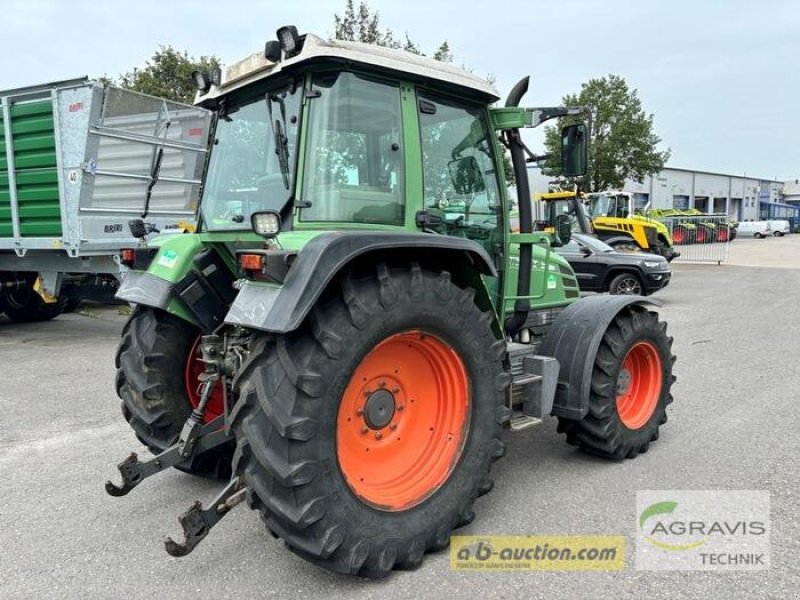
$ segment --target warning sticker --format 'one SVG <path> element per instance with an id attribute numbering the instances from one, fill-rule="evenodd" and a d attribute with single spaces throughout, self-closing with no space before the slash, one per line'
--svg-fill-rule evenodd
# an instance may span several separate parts
<path id="1" fill-rule="evenodd" d="M 159 259 L 157 264 L 158 264 L 167 268 L 171 268 L 175 266 L 178 256 L 176 252 L 171 250 L 164 250 L 161 255 Z"/>

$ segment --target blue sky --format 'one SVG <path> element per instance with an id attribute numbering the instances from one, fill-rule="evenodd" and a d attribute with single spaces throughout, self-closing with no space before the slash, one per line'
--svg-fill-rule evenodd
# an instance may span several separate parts
<path id="1" fill-rule="evenodd" d="M 368 4 L 380 12 L 382 24 L 402 35 L 403 31 L 430 53 L 446 38 L 457 60 L 480 74 L 492 73 L 503 96 L 522 75 L 531 74 L 533 84 L 525 100 L 528 105 L 558 104 L 563 94 L 577 91 L 583 81 L 610 73 L 622 75 L 638 90 L 647 111 L 655 114 L 655 130 L 672 152 L 671 166 L 782 179 L 800 178 L 800 3 L 789 1 L 669 1 L 590 0 L 469 2 L 465 1 L 373 0 Z M 263 47 L 279 25 L 293 23 L 301 30 L 329 36 L 333 28 L 333 13 L 343 9 L 344 1 L 289 0 L 282 2 L 228 0 L 221 2 L 174 0 L 151 1 L 4 0 L 0 34 L 5 51 L 0 56 L 0 89 L 78 76 L 117 75 L 145 62 L 160 44 L 171 44 L 194 55 L 214 54 L 229 63 Z"/>

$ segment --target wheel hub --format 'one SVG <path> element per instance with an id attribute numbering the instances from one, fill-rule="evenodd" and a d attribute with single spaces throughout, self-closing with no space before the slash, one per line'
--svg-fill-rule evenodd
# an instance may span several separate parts
<path id="1" fill-rule="evenodd" d="M 631 384 L 631 374 L 628 369 L 623 367 L 620 370 L 617 381 L 617 394 L 620 395 L 625 394 L 629 391 Z"/>
<path id="2" fill-rule="evenodd" d="M 380 389 L 371 393 L 368 398 L 364 408 L 364 419 L 368 427 L 374 430 L 384 429 L 391 422 L 394 416 L 396 405 L 394 395 L 389 391 L 385 389 Z"/>

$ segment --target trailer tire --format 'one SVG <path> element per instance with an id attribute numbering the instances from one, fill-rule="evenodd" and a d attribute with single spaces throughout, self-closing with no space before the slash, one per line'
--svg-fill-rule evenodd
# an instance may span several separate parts
<path id="1" fill-rule="evenodd" d="M 27 284 L 25 288 L 11 291 L 0 297 L 0 313 L 4 313 L 12 320 L 18 322 L 37 322 L 50 320 L 60 315 L 65 311 L 66 301 L 62 298 L 57 298 L 55 302 L 51 303 L 46 302 L 33 288 L 37 275 L 33 274 L 18 274 L 25 277 Z"/>
<path id="2" fill-rule="evenodd" d="M 185 377 L 187 361 L 200 332 L 190 323 L 157 309 L 139 306 L 132 313 L 123 330 L 115 361 L 117 369 L 116 382 L 117 394 L 121 400 L 123 414 L 139 440 L 154 454 L 160 453 L 177 441 L 181 430 L 192 409 Z M 176 467 L 186 472 L 212 478 L 229 478 L 231 471 L 231 463 L 234 447 L 231 441 L 194 457 L 191 465 Z"/>
<path id="3" fill-rule="evenodd" d="M 474 290 L 457 287 L 447 272 L 436 273 L 414 266 L 394 269 L 379 262 L 376 274 L 348 275 L 337 280 L 297 331 L 278 336 L 261 335 L 252 343 L 250 356 L 233 384 L 237 402 L 231 414 L 237 445 L 233 468 L 247 483 L 249 505 L 259 511 L 269 531 L 301 557 L 332 571 L 376 578 L 388 576 L 393 568 L 414 569 L 421 565 L 425 552 L 446 548 L 452 530 L 473 520 L 474 499 L 491 489 L 490 465 L 505 453 L 500 429 L 510 418 L 503 399 L 511 378 L 503 367 L 505 342 L 494 337 L 491 313 L 481 311 L 474 302 Z M 440 420 L 432 420 L 432 411 L 440 410 Z M 417 369 L 410 367 L 412 357 L 419 361 Z M 461 416 L 451 423 L 447 414 Z M 384 400 L 387 411 L 378 410 Z"/>
<path id="4" fill-rule="evenodd" d="M 568 443 L 579 447 L 587 453 L 612 460 L 631 458 L 648 451 L 650 443 L 658 439 L 660 426 L 667 421 L 666 408 L 673 400 L 670 389 L 676 378 L 672 373 L 675 357 L 671 352 L 672 338 L 666 335 L 666 323 L 659 321 L 655 313 L 636 305 L 627 307 L 609 324 L 596 354 L 591 379 L 588 412 L 580 421 L 559 417 L 558 431 L 566 434 Z"/>

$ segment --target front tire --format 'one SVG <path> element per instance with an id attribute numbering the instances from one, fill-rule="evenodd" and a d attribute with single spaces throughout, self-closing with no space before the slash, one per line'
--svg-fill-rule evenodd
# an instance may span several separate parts
<path id="1" fill-rule="evenodd" d="M 161 310 L 139 306 L 134 311 L 124 327 L 116 357 L 117 376 L 116 381 L 117 394 L 122 401 L 122 412 L 137 437 L 153 454 L 158 454 L 176 442 L 182 428 L 192 409 L 192 405 L 197 403 L 196 387 L 197 361 L 195 357 L 200 330 L 191 324 Z M 230 477 L 233 442 L 221 445 L 195 457 L 190 465 L 177 468 L 198 475 L 215 478 Z M 221 390 L 215 390 L 206 412 L 206 422 L 221 412 Z"/>
<path id="2" fill-rule="evenodd" d="M 490 313 L 481 311 L 474 303 L 474 290 L 458 288 L 446 272 L 436 274 L 414 266 L 397 270 L 380 263 L 376 275 L 346 276 L 314 309 L 299 331 L 278 337 L 262 336 L 255 340 L 250 356 L 234 385 L 239 397 L 232 418 L 238 444 L 233 467 L 246 481 L 250 506 L 259 511 L 269 530 L 297 554 L 332 571 L 374 577 L 387 576 L 393 568 L 417 568 L 426 552 L 447 547 L 451 530 L 473 520 L 473 500 L 491 489 L 490 467 L 505 451 L 499 435 L 508 417 L 503 394 L 510 380 L 503 368 L 504 342 L 493 337 Z"/>
<path id="3" fill-rule="evenodd" d="M 645 295 L 644 288 L 640 279 L 636 274 L 625 272 L 614 277 L 609 284 L 609 293 L 615 295 Z"/>
<path id="4" fill-rule="evenodd" d="M 559 419 L 558 431 L 566 434 L 568 443 L 579 447 L 587 453 L 613 460 L 632 458 L 648 450 L 650 443 L 658 439 L 660 426 L 667 421 L 666 408 L 672 402 L 671 387 L 675 379 L 672 373 L 675 357 L 671 352 L 672 338 L 666 335 L 666 323 L 660 322 L 656 314 L 638 306 L 632 306 L 624 309 L 609 325 L 600 344 L 592 371 L 588 412 L 582 420 Z"/>

